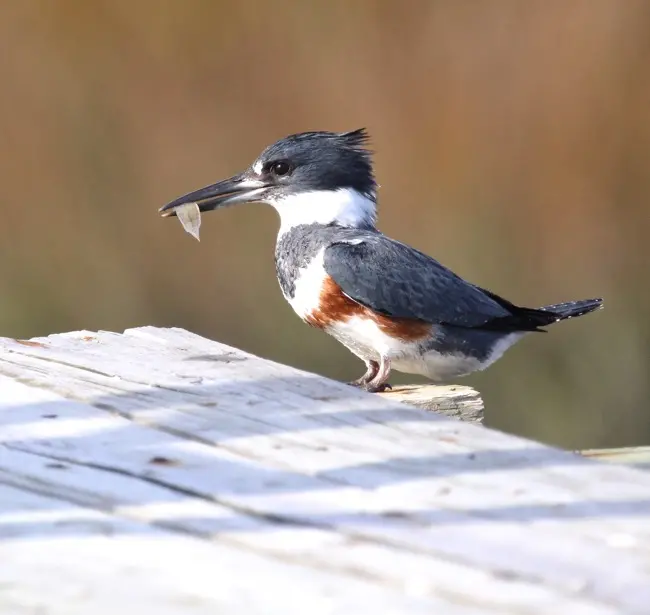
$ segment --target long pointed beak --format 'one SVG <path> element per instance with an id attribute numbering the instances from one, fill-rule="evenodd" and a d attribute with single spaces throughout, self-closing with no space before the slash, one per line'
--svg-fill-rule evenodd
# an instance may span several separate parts
<path id="1" fill-rule="evenodd" d="M 256 202 L 268 186 L 263 181 L 249 177 L 244 174 L 239 174 L 232 177 L 189 193 L 174 200 L 160 208 L 159 211 L 163 217 L 176 216 L 175 208 L 188 203 L 197 203 L 201 212 L 211 211 L 223 207 L 240 203 Z"/>

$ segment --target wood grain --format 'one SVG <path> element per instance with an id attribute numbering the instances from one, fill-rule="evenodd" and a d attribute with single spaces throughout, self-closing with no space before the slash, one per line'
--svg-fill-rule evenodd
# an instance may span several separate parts
<path id="1" fill-rule="evenodd" d="M 484 417 L 484 404 L 478 392 L 470 387 L 455 385 L 404 385 L 394 387 L 393 389 L 380 394 L 387 399 L 404 403 L 420 408 L 437 412 L 446 416 L 469 422 L 483 423 Z"/>
<path id="2" fill-rule="evenodd" d="M 37 338 L 28 345 L 0 338 L 0 608 L 12 613 L 100 614 L 139 609 L 174 615 L 217 612 L 284 613 L 607 614 L 646 613 L 650 598 L 650 472 L 600 462 L 404 404 L 260 358 L 181 330 L 144 327 L 119 333 L 83 331 Z"/>

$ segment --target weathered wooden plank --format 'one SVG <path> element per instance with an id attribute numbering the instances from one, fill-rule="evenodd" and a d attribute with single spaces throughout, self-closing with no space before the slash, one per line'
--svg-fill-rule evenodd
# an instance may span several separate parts
<path id="1" fill-rule="evenodd" d="M 385 588 L 351 576 L 274 559 L 216 542 L 209 542 L 74 505 L 29 491 L 30 485 L 6 486 L 0 473 L 0 533 L 2 556 L 0 571 L 0 612 L 15 615 L 108 615 L 137 612 L 170 615 L 212 615 L 216 613 L 304 613 L 306 604 L 313 613 L 363 612 L 367 607 L 378 613 L 429 613 L 432 606 L 460 615 L 472 613 L 470 609 L 444 601 L 400 594 L 392 588 Z"/>
<path id="2" fill-rule="evenodd" d="M 478 392 L 470 387 L 454 385 L 441 386 L 433 385 L 405 385 L 393 387 L 393 389 L 380 394 L 387 399 L 411 405 L 416 407 L 434 411 L 450 417 L 469 422 L 482 423 L 484 418 L 484 404 Z"/>
<path id="3" fill-rule="evenodd" d="M 303 567 L 309 573 L 321 570 L 406 598 L 415 596 L 434 611 L 517 613 L 643 613 L 650 600 L 650 475 L 629 468 L 592 462 L 575 455 L 357 391 L 345 385 L 270 362 L 182 331 L 146 327 L 118 334 L 82 332 L 32 340 L 29 345 L 1 339 L 0 350 L 1 395 L 0 434 L 4 449 L 0 461 L 5 474 L 48 487 L 47 495 L 161 529 Z M 344 588 L 336 589 L 331 605 L 345 598 Z M 415 612 L 409 604 L 398 603 L 404 612 Z"/>
<path id="4" fill-rule="evenodd" d="M 642 469 L 650 470 L 650 446 L 642 446 L 638 447 L 627 447 L 599 449 L 588 449 L 580 451 L 580 454 L 586 457 L 603 461 L 626 464 Z"/>
<path id="5" fill-rule="evenodd" d="M 11 406 L 5 403 L 0 414 L 6 422 L 0 430 L 5 437 L 4 449 L 0 459 L 0 480 L 49 498 L 60 498 L 55 507 L 64 511 L 63 517 L 49 515 L 38 517 L 42 523 L 38 533 L 57 534 L 60 524 L 69 528 L 79 522 L 84 532 L 114 535 L 123 533 L 112 526 L 116 522 L 102 515 L 80 512 L 68 503 L 96 508 L 122 520 L 135 520 L 172 531 L 242 547 L 249 551 L 276 556 L 279 561 L 340 575 L 363 584 L 377 585 L 386 589 L 374 608 L 369 595 L 364 606 L 381 613 L 390 612 L 391 593 L 402 590 L 409 599 L 399 605 L 403 612 L 418 612 L 426 595 L 428 608 L 443 608 L 444 612 L 473 613 L 477 605 L 467 594 L 468 583 L 476 589 L 485 587 L 480 604 L 526 605 L 533 597 L 541 605 L 554 605 L 556 600 L 549 590 L 524 580 L 519 584 L 455 562 L 440 561 L 393 546 L 351 537 L 307 524 L 277 524 L 273 520 L 247 514 L 163 485 L 164 481 L 145 475 L 133 476 L 126 470 L 97 461 L 72 463 L 73 450 L 65 454 L 27 453 L 22 448 L 29 448 L 27 432 L 6 431 L 5 426 L 11 422 Z M 161 437 L 156 431 L 130 423 L 119 417 L 104 418 L 101 411 L 75 402 L 67 402 L 45 392 L 34 394 L 22 385 L 0 381 L 0 389 L 14 399 L 30 399 L 30 406 L 13 405 L 29 429 L 40 435 L 39 419 L 72 423 L 72 449 L 78 432 L 100 434 L 104 429 L 117 434 L 112 447 L 104 438 L 102 446 L 114 449 L 106 455 L 120 458 L 125 444 L 137 442 L 146 447 L 148 439 Z M 0 505 L 0 538 L 6 537 L 8 525 L 10 536 L 31 535 L 29 514 L 25 515 L 24 496 L 4 498 L 3 502 L 23 513 L 6 518 Z M 181 443 L 175 436 L 163 436 L 169 443 L 170 450 L 151 458 L 158 460 L 152 465 L 174 468 L 174 449 Z M 114 565 L 133 571 L 129 550 L 125 549 L 124 558 Z M 67 539 L 63 547 L 70 561 L 78 554 Z M 281 567 L 263 572 L 266 576 L 294 574 Z M 104 552 L 93 542 L 89 549 L 97 554 Z M 196 602 L 198 606 L 215 604 L 206 598 Z M 320 595 L 312 581 L 312 601 Z M 48 578 L 59 573 L 59 568 L 47 570 Z M 346 600 L 347 591 L 340 590 L 341 596 L 337 600 Z M 568 599 L 579 609 L 583 608 L 579 601 Z M 91 586 L 85 591 L 103 595 Z M 304 604 L 296 603 L 296 610 L 304 611 Z M 56 420 L 51 413 L 53 402 L 56 406 Z M 601 612 L 594 606 L 584 612 Z M 79 565 L 84 565 L 84 555 L 79 558 Z M 273 601 L 267 597 L 266 610 Z M 78 430 L 85 418 L 85 429 Z M 493 599 L 486 603 L 486 593 Z"/>
<path id="6" fill-rule="evenodd" d="M 230 518 L 208 512 L 209 502 L 200 508 L 181 501 L 174 505 L 165 498 L 114 508 L 110 517 L 56 502 L 56 511 L 45 514 L 25 513 L 24 492 L 17 497 L 0 489 L 0 495 L 7 501 L 20 503 L 20 514 L 0 515 L 0 538 L 26 536 L 32 542 L 35 535 L 45 535 L 49 543 L 40 547 L 49 549 L 52 536 L 64 535 L 65 560 L 72 563 L 69 582 L 81 583 L 74 575 L 75 565 L 84 565 L 85 553 L 78 564 L 73 561 L 77 549 L 86 547 L 80 539 L 89 535 L 120 536 L 126 534 L 169 542 L 169 535 L 152 534 L 153 527 L 128 524 L 127 520 L 133 517 L 173 532 L 213 541 L 228 548 L 217 548 L 217 554 L 232 561 L 237 579 L 234 587 L 243 586 L 242 577 L 248 577 L 250 592 L 263 593 L 263 586 L 271 588 L 274 577 L 297 582 L 309 571 L 315 572 L 301 603 L 296 601 L 292 608 L 275 598 L 274 590 L 249 612 L 304 612 L 305 604 L 320 600 L 328 590 L 339 609 L 354 599 L 355 612 L 371 609 L 378 613 L 407 612 L 416 613 L 439 609 L 446 613 L 476 613 L 476 607 L 494 609 L 494 604 L 525 609 L 532 599 L 545 608 L 557 603 L 551 591 L 534 583 L 513 583 L 476 569 L 451 562 L 438 562 L 422 555 L 358 540 L 350 540 L 330 532 L 307 526 L 261 527 L 272 522 L 259 520 L 258 527 L 244 523 L 236 511 L 231 511 Z M 108 477 L 96 469 L 68 466 L 59 489 L 63 501 L 93 494 L 87 487 L 95 482 L 101 484 Z M 149 548 L 146 540 L 125 550 L 112 575 L 135 572 L 130 548 Z M 41 492 L 42 484 L 38 479 L 27 479 L 23 476 L 12 485 Z M 265 576 L 261 585 L 254 568 L 237 568 L 238 561 L 245 565 L 250 553 L 257 554 L 258 573 Z M 175 565 L 196 565 L 191 562 L 178 562 L 174 550 L 165 560 L 172 563 L 164 576 L 172 575 Z M 88 548 L 95 558 L 103 557 L 104 547 L 93 542 Z M 215 597 L 209 593 L 197 602 L 197 606 L 215 606 Z M 30 467 L 39 458 L 30 459 L 20 452 L 15 460 Z M 246 603 L 236 604 L 237 591 L 228 603 L 237 613 Z M 566 602 L 581 611 L 585 606 L 578 599 L 570 599 Z M 470 585 L 479 590 L 480 598 L 473 599 L 467 590 Z M 594 605 L 583 611 L 589 613 L 609 612 Z M 232 577 L 219 574 L 219 583 L 232 584 Z M 60 576 L 59 568 L 49 567 L 47 577 Z M 383 576 L 389 568 L 397 568 L 399 572 L 387 578 Z M 68 488 L 68 482 L 82 483 L 85 487 Z M 366 602 L 362 605 L 353 597 L 356 592 Z M 94 579 L 88 578 L 89 591 L 96 591 L 92 586 Z M 292 566 L 301 566 L 301 574 L 297 575 Z M 137 573 L 145 575 L 149 562 Z M 151 573 L 159 573 L 161 566 L 153 566 Z M 341 586 L 345 579 L 351 581 L 351 587 Z M 484 601 L 487 592 L 492 595 L 492 601 Z M 164 547 L 155 549 L 164 558 Z M 139 593 L 131 586 L 130 597 Z M 61 557 L 51 560 L 58 567 Z M 209 570 L 216 575 L 218 569 L 212 566 Z M 22 557 L 20 543 L 15 550 Z M 4 582 L 0 568 L 0 583 Z M 14 564 L 14 558 L 5 561 Z"/>

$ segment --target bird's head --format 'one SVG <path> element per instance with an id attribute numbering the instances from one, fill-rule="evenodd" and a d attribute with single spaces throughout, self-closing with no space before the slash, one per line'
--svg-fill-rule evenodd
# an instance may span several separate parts
<path id="1" fill-rule="evenodd" d="M 267 147 L 247 169 L 229 178 L 179 197 L 160 209 L 163 216 L 174 216 L 175 207 L 196 201 L 202 213 L 232 205 L 255 202 L 271 204 L 281 216 L 281 233 L 300 224 L 338 224 L 345 226 L 364 228 L 374 226 L 376 215 L 376 184 L 373 173 L 371 154 L 365 146 L 369 138 L 364 128 L 350 132 L 305 132 L 286 137 Z"/>

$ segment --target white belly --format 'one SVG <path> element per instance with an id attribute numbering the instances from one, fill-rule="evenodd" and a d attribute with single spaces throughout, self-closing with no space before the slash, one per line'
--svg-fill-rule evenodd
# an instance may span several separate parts
<path id="1" fill-rule="evenodd" d="M 327 328 L 326 331 L 356 355 L 365 360 L 378 360 L 382 357 L 388 358 L 392 361 L 419 353 L 419 343 L 405 341 L 388 335 L 372 320 L 354 316 L 343 322 L 338 322 Z"/>
<path id="2" fill-rule="evenodd" d="M 425 354 L 417 356 L 405 357 L 392 362 L 391 367 L 398 371 L 405 373 L 422 375 L 434 382 L 446 382 L 452 379 L 464 376 L 487 367 L 487 364 L 482 363 L 476 358 L 452 354 L 442 354 L 434 351 L 430 351 Z"/>
<path id="3" fill-rule="evenodd" d="M 455 378 L 465 376 L 473 372 L 484 370 L 501 357 L 507 349 L 523 337 L 526 333 L 515 333 L 505 336 L 498 341 L 487 358 L 483 360 L 454 353 L 444 354 L 431 350 L 423 354 L 404 357 L 392 362 L 392 367 L 399 372 L 423 375 L 434 382 L 445 382 Z"/>

